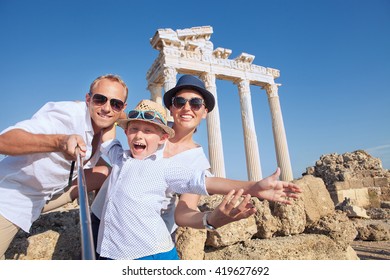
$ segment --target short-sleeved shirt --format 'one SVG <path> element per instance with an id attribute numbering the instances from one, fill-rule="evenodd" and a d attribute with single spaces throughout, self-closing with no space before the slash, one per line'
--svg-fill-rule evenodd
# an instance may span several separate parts
<path id="1" fill-rule="evenodd" d="M 187 150 L 180 153 L 170 158 L 183 166 L 187 166 L 190 168 L 202 170 L 206 170 L 206 177 L 212 177 L 213 175 L 209 172 L 210 166 L 209 162 L 204 153 L 203 149 L 200 145 L 199 147 Z M 177 227 L 174 217 L 176 206 L 176 194 L 172 192 L 167 192 L 165 201 L 163 203 L 163 207 L 161 213 L 161 215 L 168 229 L 172 233 L 176 232 Z"/>
<path id="2" fill-rule="evenodd" d="M 53 152 L 49 153 L 36 153 L 18 156 L 6 156 L 0 163 L 0 214 L 10 221 L 28 233 L 32 224 L 39 216 L 47 200 L 50 200 L 54 194 L 61 193 L 68 183 L 71 166 L 71 161 L 64 158 L 63 154 L 59 152 Z M 92 150 L 92 141 L 94 133 L 89 112 L 85 102 L 76 102 L 50 102 L 44 105 L 31 119 L 20 122 L 4 130 L 3 133 L 13 129 L 21 129 L 36 134 L 79 134 L 84 140 L 87 146 L 87 159 L 91 156 Z M 91 168 L 96 164 L 100 156 L 100 151 L 97 151 L 89 161 L 85 164 L 84 168 Z M 73 180 L 77 176 L 77 172 L 74 172 Z"/>
<path id="3" fill-rule="evenodd" d="M 163 158 L 161 150 L 142 160 L 132 158 L 129 151 L 123 151 L 118 139 L 102 143 L 101 149 L 108 157 L 112 164 L 112 168 L 99 230 L 97 252 L 103 257 L 114 259 L 134 259 L 171 250 L 174 246 L 169 232 L 161 216 L 161 209 L 167 190 L 179 193 L 196 193 L 202 195 L 208 195 L 205 184 L 206 171 L 193 169 L 179 164 L 170 158 Z"/>
<path id="4" fill-rule="evenodd" d="M 176 164 L 181 164 L 183 166 L 187 166 L 194 169 L 203 170 L 209 170 L 210 166 L 209 162 L 205 156 L 203 148 L 200 145 L 199 147 L 187 150 L 176 155 L 170 158 L 178 163 Z M 174 215 L 176 203 L 176 198 L 175 193 L 167 191 L 166 196 L 162 205 L 161 215 L 169 231 L 172 233 L 177 229 L 177 225 L 175 223 Z M 91 210 L 100 220 L 107 189 L 109 180 L 107 179 L 103 185 L 100 189 L 91 206 Z M 211 178 L 212 174 L 208 172 L 206 176 Z M 163 151 L 165 146 L 162 146 L 159 151 Z"/>

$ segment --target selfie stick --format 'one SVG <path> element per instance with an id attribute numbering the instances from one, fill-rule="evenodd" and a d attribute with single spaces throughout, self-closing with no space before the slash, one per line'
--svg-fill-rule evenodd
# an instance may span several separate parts
<path id="1" fill-rule="evenodd" d="M 90 212 L 89 207 L 89 203 L 85 181 L 85 176 L 83 168 L 83 164 L 81 156 L 79 152 L 79 148 L 76 148 L 77 163 L 78 185 L 78 190 L 79 196 L 78 200 L 79 204 L 80 224 L 81 230 L 82 260 L 95 260 L 95 251 L 92 232 Z"/>

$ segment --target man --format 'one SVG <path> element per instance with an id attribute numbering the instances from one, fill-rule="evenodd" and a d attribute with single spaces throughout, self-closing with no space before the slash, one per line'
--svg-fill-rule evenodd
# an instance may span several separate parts
<path id="1" fill-rule="evenodd" d="M 0 135 L 0 153 L 7 155 L 0 163 L 0 259 L 4 259 L 5 252 L 11 243 L 19 228 L 28 232 L 33 222 L 38 219 L 44 207 L 46 211 L 73 201 L 78 195 L 78 191 L 73 184 L 78 172 L 72 172 L 72 163 L 76 158 L 76 148 L 79 148 L 80 155 L 85 158 L 84 163 L 85 174 L 89 191 L 99 189 L 111 170 L 100 156 L 100 142 L 102 129 L 112 127 L 120 117 L 123 117 L 128 91 L 127 87 L 120 77 L 111 74 L 98 77 L 93 81 L 88 92 L 85 97 L 85 102 L 50 102 L 44 105 L 31 119 L 20 122 L 4 130 Z M 52 201 L 45 207 L 46 201 Z"/>

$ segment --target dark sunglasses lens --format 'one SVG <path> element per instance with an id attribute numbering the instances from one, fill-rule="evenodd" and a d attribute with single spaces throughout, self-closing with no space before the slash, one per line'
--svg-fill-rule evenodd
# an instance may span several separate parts
<path id="1" fill-rule="evenodd" d="M 190 101 L 190 105 L 203 105 L 203 100 L 200 98 L 192 98 Z"/>
<path id="2" fill-rule="evenodd" d="M 139 112 L 137 111 L 130 111 L 128 114 L 128 118 L 133 119 L 134 119 L 138 118 L 139 114 Z"/>
<path id="3" fill-rule="evenodd" d="M 153 120 L 155 117 L 155 113 L 151 111 L 147 111 L 143 112 L 144 119 L 149 120 Z"/>
<path id="4" fill-rule="evenodd" d="M 194 109 L 199 110 L 203 104 L 203 100 L 199 98 L 192 98 L 189 102 L 191 107 Z"/>
<path id="5" fill-rule="evenodd" d="M 181 108 L 186 104 L 187 100 L 185 98 L 181 97 L 175 97 L 173 100 L 173 105 L 177 108 Z"/>
<path id="6" fill-rule="evenodd" d="M 94 104 L 98 105 L 102 105 L 106 103 L 108 98 L 103 95 L 99 94 L 95 94 L 94 96 L 93 94 L 92 100 Z"/>
<path id="7" fill-rule="evenodd" d="M 118 111 L 122 110 L 124 106 L 124 103 L 120 100 L 115 99 L 111 99 L 110 102 L 111 106 L 113 110 Z"/>

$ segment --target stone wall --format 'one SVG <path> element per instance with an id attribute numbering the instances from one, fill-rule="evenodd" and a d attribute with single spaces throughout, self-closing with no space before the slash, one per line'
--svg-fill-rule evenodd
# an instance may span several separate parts
<path id="1" fill-rule="evenodd" d="M 335 205 L 341 203 L 345 198 L 349 198 L 352 204 L 366 208 L 375 207 L 380 207 L 381 201 L 390 201 L 390 171 L 382 168 L 381 160 L 373 157 L 363 150 L 357 150 L 357 151 L 340 155 L 336 153 L 322 155 L 313 167 L 308 167 L 306 171 L 303 175 L 313 175 L 322 178 L 330 194 Z"/>

